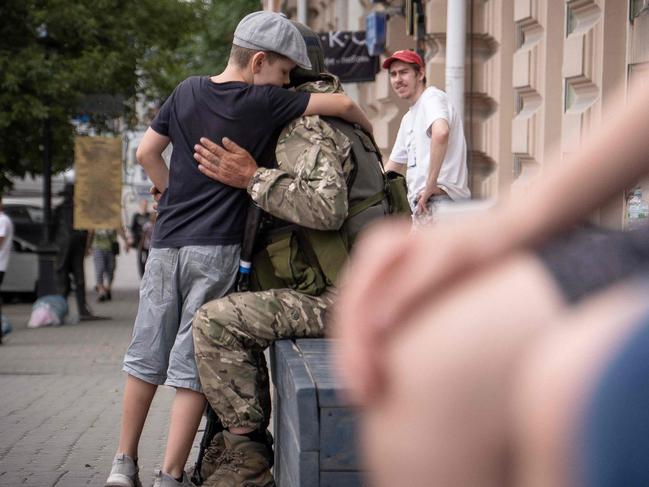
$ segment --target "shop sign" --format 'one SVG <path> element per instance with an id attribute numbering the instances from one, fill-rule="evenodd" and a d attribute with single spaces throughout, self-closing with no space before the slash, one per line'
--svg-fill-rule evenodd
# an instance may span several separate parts
<path id="1" fill-rule="evenodd" d="M 325 55 L 325 64 L 328 71 L 339 77 L 342 82 L 363 82 L 374 81 L 379 68 L 378 56 L 370 56 L 365 41 L 365 31 L 331 31 L 319 34 Z"/>

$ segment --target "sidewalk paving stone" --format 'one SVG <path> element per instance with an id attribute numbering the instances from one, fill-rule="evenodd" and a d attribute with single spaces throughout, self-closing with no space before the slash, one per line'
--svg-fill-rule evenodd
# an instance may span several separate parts
<path id="1" fill-rule="evenodd" d="M 25 327 L 32 307 L 25 304 L 4 304 L 3 311 L 11 320 L 14 330 L 0 346 L 0 487 L 66 487 L 89 486 L 103 487 L 117 446 L 121 415 L 121 403 L 125 377 L 121 370 L 121 362 L 130 338 L 138 301 L 137 276 L 131 275 L 135 266 L 126 256 L 120 270 L 127 274 L 117 281 L 112 302 L 100 303 L 91 302 L 94 313 L 111 318 L 106 320 L 74 323 L 75 315 L 64 326 L 33 329 Z M 173 390 L 162 386 L 155 397 L 140 443 L 140 475 L 145 487 L 152 486 L 154 469 L 159 468 L 163 457 Z M 198 449 L 199 433 L 188 463 L 192 465 Z M 88 288 L 93 275 L 91 270 L 87 274 Z M 87 297 L 94 298 L 90 290 Z"/>

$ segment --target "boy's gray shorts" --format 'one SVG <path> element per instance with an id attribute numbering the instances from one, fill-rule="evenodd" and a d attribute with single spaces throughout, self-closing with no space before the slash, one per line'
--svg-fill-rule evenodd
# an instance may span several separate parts
<path id="1" fill-rule="evenodd" d="M 155 248 L 150 251 L 141 283 L 139 305 L 131 342 L 124 358 L 123 370 L 133 376 L 150 383 L 190 389 L 201 392 L 201 388 L 195 361 L 192 331 L 192 322 L 197 309 L 207 302 L 225 295 L 232 290 L 237 276 L 240 246 L 236 245 L 218 246 L 189 246 L 178 248 Z"/>

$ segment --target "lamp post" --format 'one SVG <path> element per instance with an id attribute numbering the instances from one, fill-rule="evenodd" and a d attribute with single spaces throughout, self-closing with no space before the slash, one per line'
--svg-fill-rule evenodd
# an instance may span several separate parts
<path id="1" fill-rule="evenodd" d="M 37 288 L 37 296 L 41 296 L 56 293 L 56 288 L 54 274 L 54 266 L 57 249 L 52 243 L 51 238 L 52 217 L 51 204 L 51 175 L 52 171 L 51 156 L 51 120 L 48 112 L 43 121 L 42 132 L 42 141 L 43 153 L 42 168 L 43 190 L 43 218 L 41 240 L 38 252 L 39 256 L 39 274 Z M 49 59 L 50 49 L 56 45 L 54 39 L 50 37 L 46 24 L 41 24 L 36 31 L 38 43 L 44 46 L 45 52 L 45 61 Z M 43 100 L 49 111 L 50 100 L 49 96 L 44 95 Z"/>

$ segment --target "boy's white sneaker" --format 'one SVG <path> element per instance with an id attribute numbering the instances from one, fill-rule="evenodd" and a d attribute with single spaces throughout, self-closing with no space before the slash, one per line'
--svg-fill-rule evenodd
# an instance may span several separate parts
<path id="1" fill-rule="evenodd" d="M 192 483 L 184 471 L 183 473 L 181 481 L 178 481 L 171 476 L 165 473 L 164 474 L 161 470 L 157 472 L 153 486 L 154 487 L 196 487 L 194 483 Z"/>
<path id="2" fill-rule="evenodd" d="M 135 461 L 127 455 L 121 453 L 116 455 L 113 461 L 111 471 L 104 487 L 142 487 L 138 474 L 139 469 Z"/>

